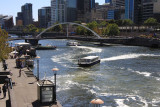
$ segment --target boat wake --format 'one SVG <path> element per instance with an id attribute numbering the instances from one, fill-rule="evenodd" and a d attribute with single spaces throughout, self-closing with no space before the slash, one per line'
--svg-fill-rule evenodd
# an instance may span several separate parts
<path id="1" fill-rule="evenodd" d="M 127 59 L 131 59 L 141 57 L 155 57 L 160 56 L 160 55 L 148 54 L 125 54 L 127 55 L 122 55 L 108 58 L 104 58 L 100 60 L 103 62 L 108 61 L 113 61 Z"/>
<path id="2" fill-rule="evenodd" d="M 89 52 L 87 53 L 98 53 L 102 52 L 102 49 L 90 47 L 84 46 L 78 46 L 75 48 L 88 49 L 89 49 Z"/>

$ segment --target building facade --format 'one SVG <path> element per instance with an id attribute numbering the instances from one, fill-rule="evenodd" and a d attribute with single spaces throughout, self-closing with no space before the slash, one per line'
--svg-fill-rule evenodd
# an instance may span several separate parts
<path id="1" fill-rule="evenodd" d="M 66 20 L 66 12 L 65 14 L 66 10 L 66 5 L 64 0 L 51 0 L 51 24 L 53 24 L 57 22 L 65 22 Z"/>
<path id="2" fill-rule="evenodd" d="M 7 29 L 5 30 L 10 29 L 14 26 L 13 20 L 13 16 L 9 16 L 5 15 L 6 16 L 0 15 L 0 27 L 3 29 Z"/>
<path id="3" fill-rule="evenodd" d="M 142 1 L 140 0 L 125 0 L 125 19 L 130 19 L 131 20 L 136 24 L 141 24 L 142 22 Z"/>
<path id="4" fill-rule="evenodd" d="M 22 26 L 23 24 L 23 13 L 22 12 L 18 12 L 17 14 L 16 21 L 16 26 Z"/>
<path id="5" fill-rule="evenodd" d="M 23 17 L 23 25 L 25 25 L 25 26 L 33 23 L 32 9 L 32 4 L 31 3 L 27 3 L 21 7 L 21 9 Z"/>
<path id="6" fill-rule="evenodd" d="M 66 21 L 68 22 L 72 22 L 77 21 L 77 0 L 66 0 Z"/>
<path id="7" fill-rule="evenodd" d="M 95 0 L 91 0 L 91 9 L 94 8 L 95 8 Z"/>
<path id="8" fill-rule="evenodd" d="M 80 21 L 85 22 L 89 22 L 91 17 L 91 0 L 77 0 L 77 20 Z"/>
<path id="9" fill-rule="evenodd" d="M 44 7 L 38 10 L 38 18 L 39 26 L 44 28 L 48 27 L 51 20 L 51 7 Z"/>
<path id="10" fill-rule="evenodd" d="M 111 0 L 111 5 L 115 7 L 117 9 L 125 7 L 125 0 Z"/>

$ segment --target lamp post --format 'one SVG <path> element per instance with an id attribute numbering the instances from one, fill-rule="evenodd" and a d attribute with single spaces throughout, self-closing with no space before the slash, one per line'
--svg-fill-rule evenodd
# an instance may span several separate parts
<path id="1" fill-rule="evenodd" d="M 55 98 L 55 105 L 57 103 L 56 98 L 56 72 L 60 70 L 57 68 L 53 68 L 52 71 L 54 72 L 54 76 L 55 86 L 55 92 L 54 90 L 55 94 L 54 92 Z"/>
<path id="2" fill-rule="evenodd" d="M 96 105 L 94 106 L 96 107 L 100 107 L 100 104 L 104 104 L 104 101 L 100 99 L 96 98 L 94 99 L 89 103 Z"/>
<path id="3" fill-rule="evenodd" d="M 37 81 L 39 81 L 39 58 L 41 57 L 38 56 L 36 57 L 37 61 Z"/>

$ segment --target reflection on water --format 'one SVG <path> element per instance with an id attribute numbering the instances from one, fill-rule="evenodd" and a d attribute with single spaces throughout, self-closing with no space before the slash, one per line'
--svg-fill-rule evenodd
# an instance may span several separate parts
<path id="1" fill-rule="evenodd" d="M 57 93 L 58 99 L 64 107 L 82 107 L 86 106 L 87 107 L 91 106 L 90 101 L 96 97 L 101 98 L 105 103 L 101 106 L 106 107 L 106 106 L 125 107 L 137 107 L 160 106 L 160 73 L 159 69 L 160 65 L 160 49 L 152 49 L 143 47 L 127 46 L 116 45 L 107 47 L 98 47 L 92 44 L 94 43 L 81 42 L 82 46 L 70 47 L 66 46 L 67 40 L 43 40 L 39 42 L 43 45 L 49 44 L 58 46 L 56 50 L 48 50 L 44 51 L 40 50 L 36 53 L 41 57 L 40 62 L 40 75 L 41 79 L 44 78 L 44 72 L 47 72 L 47 78 L 54 81 L 53 72 L 50 70 L 54 67 L 57 67 L 61 70 L 57 72 Z M 88 55 L 98 55 L 101 59 L 101 63 L 90 67 L 85 68 L 77 66 L 77 59 Z M 33 71 L 36 76 L 36 65 Z"/>

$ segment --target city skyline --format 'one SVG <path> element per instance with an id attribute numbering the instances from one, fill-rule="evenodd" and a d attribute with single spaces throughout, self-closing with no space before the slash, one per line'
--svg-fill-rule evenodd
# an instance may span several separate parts
<path id="1" fill-rule="evenodd" d="M 21 10 L 21 6 L 25 4 L 26 3 L 32 3 L 33 5 L 33 17 L 34 21 L 38 21 L 38 9 L 43 8 L 41 7 L 51 6 L 51 0 L 16 0 L 12 1 L 10 0 L 6 0 L 2 2 L 1 1 L 0 8 L 0 14 L 7 15 L 12 15 L 13 17 L 14 25 L 15 23 L 15 17 L 17 16 L 17 12 L 20 12 Z M 95 0 L 95 2 L 99 2 L 97 3 L 101 4 L 105 3 L 105 0 Z"/>

